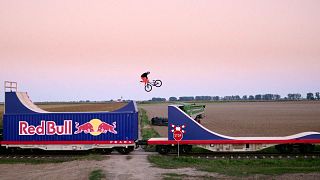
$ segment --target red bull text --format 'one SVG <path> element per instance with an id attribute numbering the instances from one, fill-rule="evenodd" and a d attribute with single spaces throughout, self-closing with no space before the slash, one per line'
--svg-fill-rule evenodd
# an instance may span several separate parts
<path id="1" fill-rule="evenodd" d="M 19 135 L 36 135 L 34 134 L 41 135 L 72 135 L 72 120 L 64 120 L 64 121 L 63 125 L 57 125 L 56 122 L 52 121 L 46 121 L 42 120 L 40 124 L 41 125 L 36 126 L 32 125 L 29 125 L 29 123 L 25 121 L 19 121 Z"/>

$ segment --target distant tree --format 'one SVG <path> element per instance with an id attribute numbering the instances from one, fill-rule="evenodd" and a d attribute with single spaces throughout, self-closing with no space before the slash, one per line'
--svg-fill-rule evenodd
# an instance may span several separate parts
<path id="1" fill-rule="evenodd" d="M 244 95 L 242 98 L 242 100 L 247 100 L 248 99 L 247 95 Z"/>
<path id="2" fill-rule="evenodd" d="M 274 95 L 272 94 L 264 94 L 266 95 L 262 95 L 262 99 L 265 100 L 273 100 L 274 99 Z"/>
<path id="3" fill-rule="evenodd" d="M 277 94 L 274 95 L 274 100 L 280 100 L 281 96 Z"/>
<path id="4" fill-rule="evenodd" d="M 316 99 L 319 100 L 320 100 L 320 93 L 318 92 L 316 92 L 315 95 Z"/>
<path id="5" fill-rule="evenodd" d="M 300 100 L 301 98 L 301 94 L 297 93 L 295 94 L 288 94 L 288 100 Z"/>
<path id="6" fill-rule="evenodd" d="M 261 100 L 262 99 L 262 95 L 258 94 L 259 95 L 255 95 L 255 100 Z"/>
<path id="7" fill-rule="evenodd" d="M 194 97 L 192 96 L 186 96 L 182 97 L 179 97 L 179 101 L 194 101 Z"/>
<path id="8" fill-rule="evenodd" d="M 150 100 L 152 101 L 159 102 L 165 102 L 166 100 L 166 98 L 154 97 Z"/>
<path id="9" fill-rule="evenodd" d="M 249 98 L 249 100 L 254 100 L 254 96 L 252 95 L 250 95 Z"/>
<path id="10" fill-rule="evenodd" d="M 179 100 L 175 97 L 171 97 L 170 96 L 169 101 L 176 101 Z"/>
<path id="11" fill-rule="evenodd" d="M 220 99 L 220 97 L 218 96 L 213 96 L 212 99 L 214 101 L 219 101 Z"/>
<path id="12" fill-rule="evenodd" d="M 234 95 L 236 96 L 232 96 L 232 100 L 241 100 L 240 96 L 238 95 Z"/>
<path id="13" fill-rule="evenodd" d="M 212 97 L 210 96 L 196 96 L 195 99 L 197 101 L 208 101 L 212 100 Z"/>
<path id="14" fill-rule="evenodd" d="M 225 96 L 223 99 L 228 101 L 241 100 L 240 96 L 238 95 L 234 95 L 236 96 Z"/>
<path id="15" fill-rule="evenodd" d="M 312 93 L 307 93 L 307 99 L 310 100 L 314 100 L 314 94 Z"/>

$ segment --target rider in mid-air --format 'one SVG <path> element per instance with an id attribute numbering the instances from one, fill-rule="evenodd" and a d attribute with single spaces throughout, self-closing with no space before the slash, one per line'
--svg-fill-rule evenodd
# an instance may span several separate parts
<path id="1" fill-rule="evenodd" d="M 142 81 L 139 82 L 144 82 L 146 86 L 147 83 L 149 83 L 148 75 L 150 74 L 149 70 L 148 72 L 143 73 L 141 76 Z"/>

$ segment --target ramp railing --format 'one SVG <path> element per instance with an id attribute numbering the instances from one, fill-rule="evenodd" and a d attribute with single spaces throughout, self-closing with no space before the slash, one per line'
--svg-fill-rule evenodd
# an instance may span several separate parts
<path id="1" fill-rule="evenodd" d="M 8 89 L 11 93 L 13 91 L 17 91 L 17 82 L 5 81 L 4 84 L 4 92 L 8 92 Z"/>

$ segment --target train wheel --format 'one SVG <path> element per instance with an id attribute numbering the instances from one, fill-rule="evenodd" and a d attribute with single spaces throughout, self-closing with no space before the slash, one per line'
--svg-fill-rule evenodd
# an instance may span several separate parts
<path id="1" fill-rule="evenodd" d="M 121 147 L 115 149 L 121 154 L 126 155 L 133 151 L 134 150 L 134 146 L 128 146 L 127 148 L 125 147 Z"/>
<path id="2" fill-rule="evenodd" d="M 112 154 L 110 153 L 114 150 L 111 148 L 104 148 L 102 149 L 98 149 L 97 151 L 101 154 L 106 154 L 107 155 L 108 154 Z"/>
<path id="3" fill-rule="evenodd" d="M 170 149 L 169 150 L 168 146 L 164 145 L 157 145 L 156 147 L 156 151 L 160 154 L 168 154 Z"/>
<path id="4" fill-rule="evenodd" d="M 299 151 L 302 153 L 309 153 L 314 151 L 315 147 L 313 144 L 301 144 L 299 147 Z"/>

